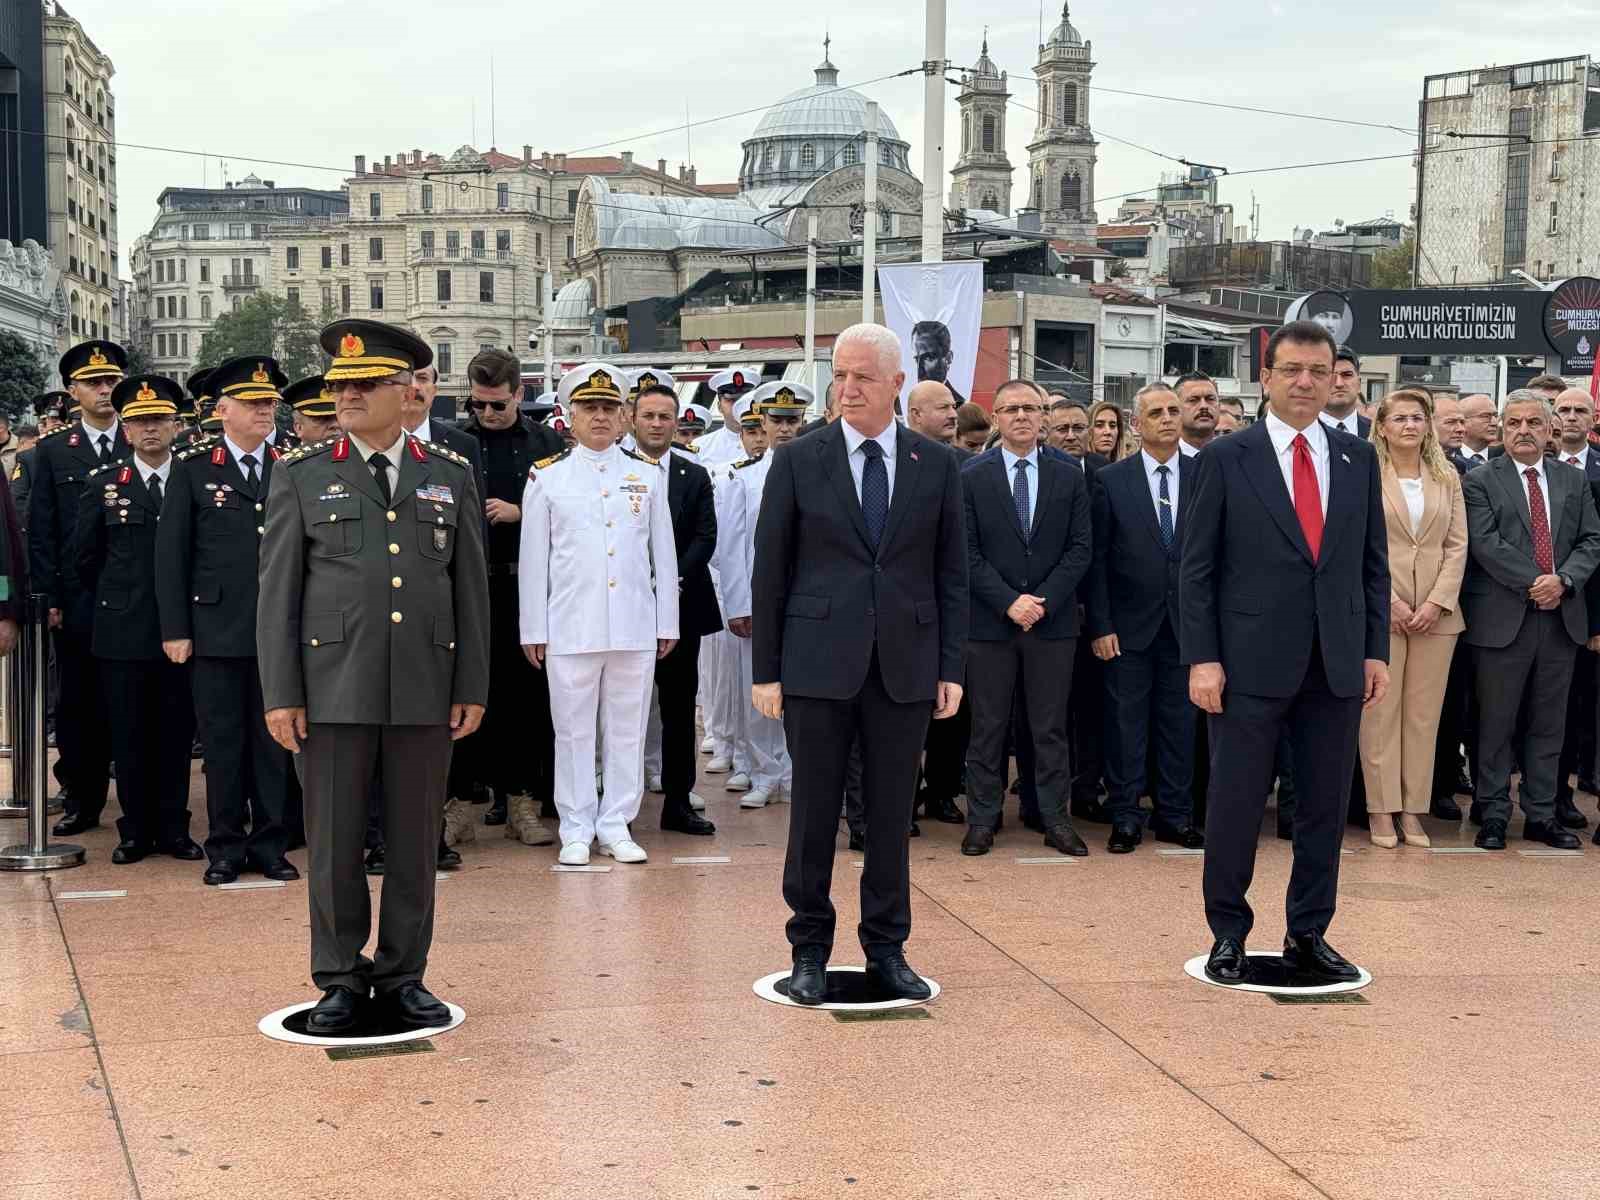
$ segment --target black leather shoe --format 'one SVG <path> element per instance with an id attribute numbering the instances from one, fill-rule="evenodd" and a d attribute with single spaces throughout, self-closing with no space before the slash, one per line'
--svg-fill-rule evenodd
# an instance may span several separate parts
<path id="1" fill-rule="evenodd" d="M 1136 822 L 1116 822 L 1113 826 L 1107 845 L 1108 852 L 1115 854 L 1131 853 L 1142 842 L 1142 832 Z"/>
<path id="2" fill-rule="evenodd" d="M 876 958 L 868 958 L 865 972 L 869 980 L 881 991 L 895 998 L 917 1001 L 931 999 L 931 989 L 910 967 L 903 953 L 896 952 Z"/>
<path id="3" fill-rule="evenodd" d="M 1360 978 L 1359 970 L 1329 946 L 1320 933 L 1290 935 L 1285 938 L 1283 956 L 1284 964 L 1298 974 L 1329 982 L 1353 982 Z"/>
<path id="4" fill-rule="evenodd" d="M 1459 823 L 1462 819 L 1463 814 L 1458 804 L 1452 796 L 1435 796 L 1430 805 L 1430 815 L 1441 820 Z"/>
<path id="5" fill-rule="evenodd" d="M 1527 821 L 1524 826 L 1523 835 L 1525 840 L 1539 842 L 1554 848 L 1568 850 L 1580 848 L 1580 840 L 1575 834 L 1555 823 Z"/>
<path id="6" fill-rule="evenodd" d="M 239 875 L 239 866 L 235 863 L 226 861 L 211 864 L 203 874 L 203 884 L 214 886 L 236 882 Z"/>
<path id="7" fill-rule="evenodd" d="M 1100 796 L 1073 797 L 1070 807 L 1071 816 L 1077 819 L 1097 823 L 1106 823 L 1110 820 Z"/>
<path id="8" fill-rule="evenodd" d="M 1556 823 L 1565 829 L 1572 830 L 1586 829 L 1588 825 L 1587 819 L 1574 803 L 1571 797 L 1562 798 L 1558 797 L 1555 806 L 1555 813 Z"/>
<path id="9" fill-rule="evenodd" d="M 1064 855 L 1076 857 L 1087 856 L 1089 852 L 1087 846 L 1071 825 L 1063 824 L 1051 828 L 1044 836 L 1044 844 Z"/>
<path id="10" fill-rule="evenodd" d="M 852 851 L 864 852 L 864 839 L 862 835 L 852 831 L 849 833 L 848 842 L 848 849 Z"/>
<path id="11" fill-rule="evenodd" d="M 191 838 L 185 837 L 180 840 L 158 847 L 158 852 L 183 861 L 200 861 L 205 857 L 203 849 Z"/>
<path id="12" fill-rule="evenodd" d="M 484 815 L 483 824 L 487 826 L 503 826 L 508 818 L 508 812 L 504 801 L 497 798 Z"/>
<path id="13" fill-rule="evenodd" d="M 365 873 L 370 876 L 383 876 L 385 869 L 385 850 L 382 845 L 369 850 L 365 858 L 364 867 Z"/>
<path id="14" fill-rule="evenodd" d="M 418 981 L 407 981 L 391 991 L 374 997 L 374 1003 L 381 1006 L 387 1014 L 409 1028 L 428 1028 L 449 1025 L 452 1016 L 446 1005 L 435 997 Z"/>
<path id="15" fill-rule="evenodd" d="M 306 1021 L 307 1033 L 318 1036 L 340 1035 L 351 1032 L 359 1024 L 367 1002 L 366 997 L 343 985 L 335 985 L 327 990 L 320 1001 L 308 1013 Z"/>
<path id="16" fill-rule="evenodd" d="M 1205 840 L 1203 832 L 1192 824 L 1182 827 L 1174 826 L 1164 822 L 1152 820 L 1149 827 L 1152 834 L 1158 841 L 1174 844 L 1189 849 L 1200 849 L 1204 847 Z"/>
<path id="17" fill-rule="evenodd" d="M 1235 938 L 1219 938 L 1213 945 L 1204 968 L 1205 974 L 1214 981 L 1225 984 L 1237 984 L 1245 981 L 1248 973 L 1248 964 L 1243 941 Z"/>
<path id="18" fill-rule="evenodd" d="M 1292 824 L 1278 823 L 1275 830 L 1275 835 L 1278 840 L 1288 841 L 1292 842 L 1293 838 L 1293 829 Z"/>
<path id="19" fill-rule="evenodd" d="M 127 865 L 137 863 L 143 860 L 150 852 L 149 848 L 129 839 L 124 839 L 112 850 L 111 861 L 116 865 Z"/>
<path id="20" fill-rule="evenodd" d="M 274 862 L 260 866 L 260 872 L 266 879 L 286 882 L 300 879 L 300 873 L 296 867 L 286 859 L 280 858 Z"/>
<path id="21" fill-rule="evenodd" d="M 949 796 L 929 797 L 925 801 L 924 812 L 927 818 L 948 824 L 966 824 L 966 816 Z"/>
<path id="22" fill-rule="evenodd" d="M 678 832 L 696 836 L 709 836 L 714 834 L 716 828 L 713 822 L 700 816 L 686 802 L 664 805 L 659 827 L 664 831 Z"/>
<path id="23" fill-rule="evenodd" d="M 1482 804 L 1478 801 L 1474 801 L 1470 804 L 1469 813 L 1469 821 L 1475 826 L 1481 827 L 1484 823 L 1484 812 Z"/>
<path id="24" fill-rule="evenodd" d="M 813 952 L 801 952 L 793 963 L 787 995 L 799 1005 L 814 1006 L 823 1002 L 826 990 L 826 974 L 825 959 Z"/>
<path id="25" fill-rule="evenodd" d="M 449 871 L 458 869 L 462 864 L 462 858 L 459 852 L 452 847 L 441 844 L 438 848 L 436 862 L 436 869 L 442 871 Z"/>
<path id="26" fill-rule="evenodd" d="M 52 829 L 51 833 L 53 837 L 63 838 L 73 836 L 99 827 L 99 822 L 95 820 L 88 820 L 81 816 L 74 814 L 63 817 Z"/>
<path id="27" fill-rule="evenodd" d="M 976 826 L 969 826 L 963 838 L 961 846 L 961 854 L 968 856 L 979 856 L 989 853 L 994 844 L 994 830 L 988 827 Z"/>
<path id="28" fill-rule="evenodd" d="M 1491 819 L 1482 822 L 1481 827 L 1473 842 L 1476 847 L 1487 850 L 1506 850 L 1506 822 L 1498 819 Z"/>

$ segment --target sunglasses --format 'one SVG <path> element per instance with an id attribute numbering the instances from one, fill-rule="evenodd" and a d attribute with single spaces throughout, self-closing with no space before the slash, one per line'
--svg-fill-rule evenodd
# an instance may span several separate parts
<path id="1" fill-rule="evenodd" d="M 499 401 L 468 400 L 465 405 L 473 411 L 480 412 L 487 408 L 492 409 L 497 413 L 505 411 L 513 402 L 509 400 Z"/>

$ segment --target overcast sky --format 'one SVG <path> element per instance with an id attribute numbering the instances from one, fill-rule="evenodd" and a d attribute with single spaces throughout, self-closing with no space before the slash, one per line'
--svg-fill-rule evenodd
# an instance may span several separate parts
<path id="1" fill-rule="evenodd" d="M 601 5 L 419 0 L 164 0 L 158 10 L 127 0 L 70 0 L 67 6 L 114 63 L 119 136 L 123 141 L 205 153 L 208 157 L 122 146 L 119 152 L 119 233 L 124 274 L 134 238 L 149 228 L 163 186 L 219 184 L 222 160 L 235 181 L 253 170 L 281 185 L 338 187 L 359 152 L 375 158 L 413 148 L 449 153 L 465 142 L 485 150 L 491 143 L 490 52 L 494 54 L 494 141 L 503 151 L 633 152 L 643 163 L 666 157 L 671 171 L 692 151 L 701 182 L 733 180 L 758 112 L 664 133 L 687 113 L 696 122 L 767 105 L 812 82 L 826 24 L 843 86 L 918 65 L 924 56 L 922 4 L 871 0 L 794 5 L 613 0 Z M 1600 27 L 1597 0 L 1548 0 L 1540 4 L 1355 0 L 1317 6 L 1243 0 L 1148 7 L 1130 22 L 1125 2 L 1078 0 L 1071 19 L 1093 48 L 1096 86 L 1413 127 L 1423 75 L 1589 51 L 1581 31 Z M 1096 178 L 1101 221 L 1114 217 L 1117 194 L 1150 187 L 1178 165 L 1111 140 L 1111 136 L 1234 171 L 1331 159 L 1402 154 L 1389 162 L 1245 176 L 1223 183 L 1221 196 L 1245 223 L 1255 194 L 1262 237 L 1285 238 L 1296 225 L 1322 228 L 1390 213 L 1404 221 L 1413 192 L 1412 138 L 1394 131 L 1246 113 L 1096 91 L 1089 111 L 1101 144 Z M 1033 106 L 1040 17 L 1036 0 L 949 0 L 947 56 L 957 68 L 975 61 L 986 20 L 992 59 L 1015 78 L 1014 101 Z M 919 76 L 863 86 L 911 144 L 911 167 L 921 175 L 922 80 Z M 1024 198 L 1033 112 L 1013 108 L 1009 127 L 1014 206 Z M 947 171 L 959 147 L 955 87 L 946 91 Z M 1060 18 L 1060 5 L 1050 2 L 1042 14 L 1046 34 Z"/>

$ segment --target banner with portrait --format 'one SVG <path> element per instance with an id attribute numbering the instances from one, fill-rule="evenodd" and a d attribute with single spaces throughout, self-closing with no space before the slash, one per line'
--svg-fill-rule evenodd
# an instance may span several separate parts
<path id="1" fill-rule="evenodd" d="M 886 323 L 901 339 L 905 381 L 900 398 L 903 413 L 910 389 L 921 380 L 933 379 L 947 384 L 958 406 L 971 397 L 982 314 L 983 290 L 982 264 L 976 260 L 939 263 L 910 263 L 878 267 L 877 274 Z"/>

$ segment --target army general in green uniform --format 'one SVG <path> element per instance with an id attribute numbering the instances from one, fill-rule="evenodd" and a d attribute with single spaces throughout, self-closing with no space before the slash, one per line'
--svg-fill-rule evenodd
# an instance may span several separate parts
<path id="1" fill-rule="evenodd" d="M 473 471 L 458 454 L 404 434 L 400 413 L 414 370 L 432 362 L 428 346 L 404 330 L 369 321 L 344 319 L 325 328 L 320 341 L 334 360 L 324 375 L 338 408 L 341 435 L 286 454 L 272 477 L 261 556 L 257 637 L 267 724 L 277 741 L 300 755 L 308 850 L 312 978 L 325 995 L 308 1016 L 308 1033 L 346 1033 L 376 1016 L 386 1023 L 418 1028 L 449 1024 L 449 1012 L 422 984 L 433 927 L 436 857 L 452 741 L 476 730 L 488 692 L 488 594 L 480 500 Z M 369 892 L 363 864 L 368 788 L 373 779 L 380 783 L 389 848 L 375 956 L 370 961 L 360 953 L 370 934 Z"/>

